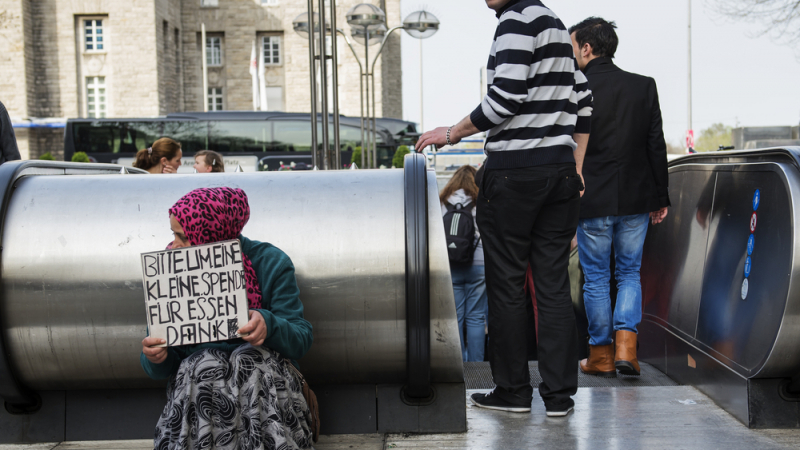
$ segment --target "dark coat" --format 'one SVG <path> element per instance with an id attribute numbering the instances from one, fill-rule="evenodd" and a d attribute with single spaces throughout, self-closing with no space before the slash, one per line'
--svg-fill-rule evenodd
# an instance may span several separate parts
<path id="1" fill-rule="evenodd" d="M 4 105 L 0 101 L 0 164 L 9 161 L 21 159 L 16 140 L 15 135 L 9 115 Z"/>
<path id="2" fill-rule="evenodd" d="M 621 216 L 653 212 L 669 205 L 666 145 L 663 133 L 661 113 L 655 81 L 651 78 L 623 71 L 613 64 L 610 58 L 598 58 L 589 62 L 584 71 L 594 98 L 594 107 L 591 119 L 591 132 L 582 170 L 586 189 L 581 201 L 580 218 L 587 218 L 607 216 Z"/>

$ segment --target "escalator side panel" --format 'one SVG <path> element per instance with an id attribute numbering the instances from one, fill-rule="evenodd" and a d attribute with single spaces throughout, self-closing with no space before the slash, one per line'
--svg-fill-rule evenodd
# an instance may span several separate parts
<path id="1" fill-rule="evenodd" d="M 671 196 L 672 206 L 669 211 L 670 217 L 659 225 L 649 227 L 644 248 L 641 275 L 644 319 L 658 322 L 690 340 L 694 337 L 697 324 L 697 314 L 700 304 L 707 241 L 717 175 L 710 168 L 683 166 L 670 169 L 670 184 L 673 188 Z"/>
<path id="2" fill-rule="evenodd" d="M 755 375 L 769 357 L 781 325 L 787 299 L 791 274 L 793 231 L 789 196 L 781 173 L 775 170 L 747 171 L 719 171 L 715 197 L 703 281 L 702 299 L 698 315 L 696 340 L 711 349 L 711 353 L 742 374 L 748 376 Z M 754 211 L 753 197 L 757 189 L 760 197 L 758 209 Z M 748 241 L 751 234 L 754 239 L 752 254 L 748 255 Z M 751 233 L 751 222 L 755 211 L 755 231 Z M 770 167 L 777 170 L 777 165 L 761 165 Z M 748 256 L 750 264 L 746 270 Z"/>

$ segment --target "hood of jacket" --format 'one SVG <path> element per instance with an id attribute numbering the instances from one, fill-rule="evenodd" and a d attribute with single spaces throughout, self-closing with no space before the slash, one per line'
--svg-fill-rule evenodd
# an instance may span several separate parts
<path id="1" fill-rule="evenodd" d="M 463 189 L 457 189 L 447 200 L 447 202 L 454 206 L 460 203 L 462 207 L 467 209 L 471 207 L 472 199 L 469 195 L 467 195 Z"/>

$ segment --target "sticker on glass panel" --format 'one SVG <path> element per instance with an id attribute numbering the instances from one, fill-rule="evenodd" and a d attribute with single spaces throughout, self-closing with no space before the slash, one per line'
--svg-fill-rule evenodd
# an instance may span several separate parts
<path id="1" fill-rule="evenodd" d="M 758 207 L 760 203 L 760 190 L 756 188 L 753 198 L 753 210 L 756 211 L 758 210 Z"/>

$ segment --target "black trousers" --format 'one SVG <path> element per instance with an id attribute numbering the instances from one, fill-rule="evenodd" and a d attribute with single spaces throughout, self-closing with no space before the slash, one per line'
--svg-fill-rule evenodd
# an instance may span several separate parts
<path id="1" fill-rule="evenodd" d="M 524 292 L 526 270 L 529 262 L 532 268 L 539 315 L 538 356 L 540 373 L 543 381 L 538 388 L 546 406 L 562 404 L 577 392 L 577 333 L 570 293 L 568 270 L 570 243 L 575 234 L 579 217 L 581 181 L 573 163 L 515 169 L 488 170 L 483 175 L 477 207 L 477 221 L 483 242 L 489 310 L 489 330 L 490 360 L 496 395 L 513 404 L 530 405 L 533 391 L 528 371 L 526 333 L 527 322 L 526 304 L 531 302 Z"/>

